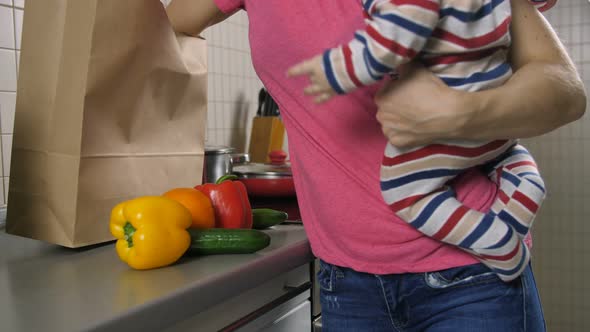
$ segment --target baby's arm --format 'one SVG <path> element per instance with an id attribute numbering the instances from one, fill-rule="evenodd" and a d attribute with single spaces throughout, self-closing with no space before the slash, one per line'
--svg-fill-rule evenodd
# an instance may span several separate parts
<path id="1" fill-rule="evenodd" d="M 366 29 L 357 31 L 353 40 L 347 44 L 328 50 L 324 54 L 302 62 L 290 69 L 288 73 L 291 76 L 308 75 L 311 82 L 310 86 L 306 87 L 304 93 L 316 96 L 316 102 L 321 102 L 327 100 L 335 93 L 343 94 L 359 87 L 369 85 L 379 80 L 399 66 L 412 60 L 423 48 L 438 22 L 439 16 L 440 0 L 377 0 L 375 1 L 363 1 L 363 6 L 368 18 Z"/>

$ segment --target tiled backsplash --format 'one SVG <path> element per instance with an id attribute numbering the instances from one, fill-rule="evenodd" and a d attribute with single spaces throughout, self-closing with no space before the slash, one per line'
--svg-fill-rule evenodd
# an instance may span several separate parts
<path id="1" fill-rule="evenodd" d="M 255 73 L 251 62 L 248 38 L 248 20 L 245 12 L 239 12 L 222 23 L 212 27 L 205 31 L 203 35 L 208 41 L 208 58 L 209 70 L 207 143 L 232 146 L 241 151 L 247 151 L 249 141 L 252 118 L 255 114 L 257 103 L 258 90 L 263 86 Z"/>
<path id="2" fill-rule="evenodd" d="M 0 188 L 0 205 L 5 204 L 8 190 L 10 166 L 10 159 L 12 140 L 12 134 L 14 122 L 14 115 L 16 99 L 16 93 L 18 66 L 18 60 L 20 53 L 20 41 L 24 4 L 24 0 L 0 0 L 0 143 L 0 152 L 1 157 L 0 168 L 1 179 Z"/>
<path id="3" fill-rule="evenodd" d="M 546 181 L 548 192 L 548 196 L 533 227 L 534 242 L 533 253 L 533 266 L 540 291 L 549 331 L 590 331 L 590 288 L 586 279 L 590 273 L 590 224 L 588 220 L 590 213 L 590 116 L 587 115 L 580 120 L 541 137 L 525 141 L 535 158 Z M 585 83 L 589 96 L 590 80 L 590 2 L 586 0 L 559 0 L 558 5 L 545 15 L 558 33 L 573 59 Z M 590 108 L 590 99 L 587 107 Z"/>

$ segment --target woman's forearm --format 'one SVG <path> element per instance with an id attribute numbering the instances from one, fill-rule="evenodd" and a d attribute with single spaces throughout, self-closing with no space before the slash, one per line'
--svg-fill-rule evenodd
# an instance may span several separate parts
<path id="1" fill-rule="evenodd" d="M 457 138 L 480 140 L 488 140 L 506 138 L 524 138 L 542 135 L 568 123 L 579 119 L 584 113 L 586 105 L 586 98 L 583 86 L 575 71 L 561 64 L 533 62 L 520 68 L 507 83 L 500 87 L 491 90 L 464 95 L 465 109 L 473 109 L 472 113 L 468 120 L 455 132 Z"/>
<path id="2" fill-rule="evenodd" d="M 515 72 L 509 81 L 498 88 L 464 95 L 465 109 L 473 109 L 472 114 L 462 127 L 455 134 L 460 138 L 475 139 L 522 138 L 540 135 L 578 119 L 584 114 L 586 106 L 586 97 L 583 84 L 572 62 L 558 38 L 548 23 L 534 8 L 523 1 L 512 1 L 513 18 L 512 27 L 513 46 L 511 52 L 511 62 Z"/>

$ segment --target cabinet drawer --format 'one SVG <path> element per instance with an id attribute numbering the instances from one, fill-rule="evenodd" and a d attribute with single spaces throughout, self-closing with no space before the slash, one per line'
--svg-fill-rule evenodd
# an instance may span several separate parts
<path id="1" fill-rule="evenodd" d="M 288 302 L 290 303 L 293 299 L 288 299 L 287 302 L 277 303 L 276 308 L 267 306 L 280 298 L 290 297 L 289 294 L 295 291 L 299 294 L 293 298 L 301 303 L 310 297 L 310 293 L 309 289 L 303 290 L 310 286 L 310 274 L 309 265 L 306 264 L 302 266 L 272 279 L 267 282 L 235 296 L 193 316 L 164 330 L 166 332 L 203 331 L 218 331 L 230 326 L 232 328 L 228 330 L 235 330 L 242 327 L 240 320 L 250 315 L 260 309 L 265 308 L 264 312 L 256 314 L 261 317 L 265 314 L 279 307 Z M 243 322 L 246 326 L 250 323 Z M 311 313 L 309 316 L 311 323 Z M 291 304 L 291 308 L 295 306 Z"/>

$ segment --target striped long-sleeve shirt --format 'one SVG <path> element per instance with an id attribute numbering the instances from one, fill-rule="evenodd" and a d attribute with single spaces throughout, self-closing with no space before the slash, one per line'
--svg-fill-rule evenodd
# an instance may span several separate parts
<path id="1" fill-rule="evenodd" d="M 339 93 L 346 93 L 358 87 L 372 84 L 393 71 L 400 65 L 417 58 L 449 86 L 468 91 L 475 91 L 500 85 L 511 75 L 511 69 L 506 60 L 507 50 L 510 44 L 509 26 L 511 19 L 510 0 L 362 0 L 366 21 L 366 29 L 356 32 L 353 40 L 347 44 L 326 51 L 323 56 L 325 73 L 333 89 Z"/>

